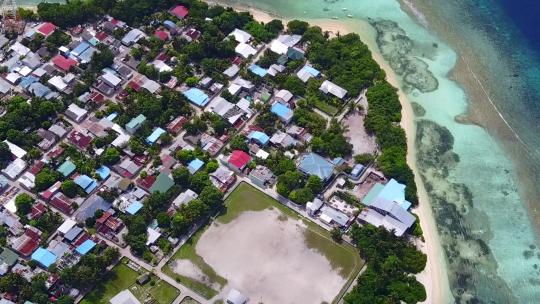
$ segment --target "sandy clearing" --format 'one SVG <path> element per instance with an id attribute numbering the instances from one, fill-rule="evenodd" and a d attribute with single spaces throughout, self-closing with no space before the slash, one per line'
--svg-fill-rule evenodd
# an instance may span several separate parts
<path id="1" fill-rule="evenodd" d="M 220 289 L 220 285 L 214 282 L 214 283 L 210 282 L 209 278 L 202 271 L 199 267 L 189 260 L 185 259 L 177 259 L 172 263 L 171 267 L 175 273 L 198 281 L 205 284 L 213 289 L 218 290 Z"/>
<path id="2" fill-rule="evenodd" d="M 349 139 L 349 143 L 353 144 L 353 155 L 362 154 L 364 153 L 375 154 L 377 150 L 377 146 L 374 136 L 369 136 L 365 128 L 364 123 L 365 116 L 361 114 L 357 109 L 346 116 L 343 122 L 348 128 L 346 135 Z"/>
<path id="3" fill-rule="evenodd" d="M 243 213 L 231 223 L 225 224 L 213 224 L 201 237 L 196 246 L 197 253 L 220 275 L 227 278 L 230 287 L 238 289 L 253 301 L 268 303 L 320 303 L 324 301 L 331 302 L 346 282 L 346 278 L 340 276 L 338 270 L 334 270 L 326 257 L 306 246 L 304 234 L 306 227 L 301 221 L 290 219 L 286 221 L 280 218 L 280 211 L 268 209 L 256 212 L 250 211 Z"/>

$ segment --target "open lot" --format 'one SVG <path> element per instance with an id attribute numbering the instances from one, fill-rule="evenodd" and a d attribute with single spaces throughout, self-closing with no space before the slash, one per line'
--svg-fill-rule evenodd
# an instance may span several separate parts
<path id="1" fill-rule="evenodd" d="M 186 278 L 214 291 L 210 296 L 220 292 L 224 295 L 231 288 L 236 288 L 253 300 L 268 303 L 311 303 L 332 302 L 342 290 L 345 284 L 356 276 L 362 264 L 356 249 L 346 244 L 338 244 L 332 241 L 327 231 L 308 220 L 302 218 L 291 210 L 247 184 L 241 184 L 229 197 L 226 202 L 226 210 L 208 227 L 196 235 L 191 242 L 178 251 L 164 269 L 176 278 Z"/>
<path id="2" fill-rule="evenodd" d="M 146 299 L 154 299 L 154 303 L 165 304 L 170 304 L 180 294 L 177 289 L 166 282 L 161 280 L 155 276 L 151 275 L 151 281 L 142 286 L 136 283 L 137 278 L 147 272 L 142 270 L 137 271 L 127 266 L 128 259 L 123 259 L 120 263 L 111 270 L 106 280 L 97 286 L 87 295 L 83 299 L 80 303 L 85 304 L 108 304 L 110 299 L 124 289 L 129 289 L 140 301 L 144 303 Z"/>

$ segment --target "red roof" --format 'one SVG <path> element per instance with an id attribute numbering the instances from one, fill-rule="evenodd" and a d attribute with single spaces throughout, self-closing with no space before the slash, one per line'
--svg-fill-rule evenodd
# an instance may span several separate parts
<path id="1" fill-rule="evenodd" d="M 184 34 L 189 37 L 193 40 L 197 40 L 200 37 L 201 33 L 201 32 L 193 28 L 187 30 Z"/>
<path id="2" fill-rule="evenodd" d="M 72 214 L 74 210 L 72 208 L 71 204 L 71 200 L 66 196 L 63 194 L 59 193 L 53 197 L 50 202 L 50 205 L 67 215 L 71 215 Z"/>
<path id="3" fill-rule="evenodd" d="M 137 184 L 142 188 L 146 190 L 149 190 L 156 180 L 156 176 L 152 175 L 148 175 L 146 178 L 142 179 L 142 178 L 137 181 Z"/>
<path id="4" fill-rule="evenodd" d="M 54 64 L 55 65 L 59 68 L 67 72 L 68 71 L 74 66 L 77 65 L 77 61 L 73 59 L 69 58 L 66 58 L 61 55 L 56 55 L 52 60 Z"/>
<path id="5" fill-rule="evenodd" d="M 186 7 L 182 5 L 179 5 L 174 8 L 170 10 L 170 13 L 174 15 L 180 19 L 182 19 L 186 17 L 188 15 L 189 11 Z"/>
<path id="6" fill-rule="evenodd" d="M 55 148 L 50 152 L 47 155 L 53 159 L 57 158 L 58 157 L 62 154 L 64 150 L 65 149 L 60 146 L 58 146 Z"/>
<path id="7" fill-rule="evenodd" d="M 170 55 L 169 57 L 165 52 L 162 52 L 154 59 L 164 61 L 168 61 L 170 59 Z"/>
<path id="8" fill-rule="evenodd" d="M 168 124 L 167 129 L 170 132 L 176 134 L 178 134 L 181 130 L 183 126 L 188 120 L 187 118 L 183 116 L 179 116 Z"/>
<path id="9" fill-rule="evenodd" d="M 24 234 L 19 237 L 15 240 L 13 245 L 13 249 L 18 252 L 23 256 L 28 256 L 39 247 L 40 239 L 40 231 L 35 228 L 31 227 L 26 230 Z"/>
<path id="10" fill-rule="evenodd" d="M 86 149 L 89 145 L 92 140 L 92 137 L 90 136 L 85 135 L 77 131 L 74 131 L 70 133 L 68 138 L 71 142 L 77 146 L 82 149 Z"/>
<path id="11" fill-rule="evenodd" d="M 34 175 L 36 175 L 42 170 L 45 165 L 45 163 L 41 161 L 37 161 L 32 165 L 34 166 L 30 167 L 29 172 Z"/>
<path id="12" fill-rule="evenodd" d="M 37 205 L 32 206 L 31 212 L 30 219 L 35 219 L 40 217 L 47 211 L 47 207 L 42 203 L 35 204 Z"/>
<path id="13" fill-rule="evenodd" d="M 100 41 L 102 41 L 109 36 L 108 35 L 108 34 L 103 31 L 99 31 L 101 32 L 96 33 L 95 38 Z"/>
<path id="14" fill-rule="evenodd" d="M 60 188 L 62 182 L 58 181 L 46 190 L 38 194 L 46 201 L 48 200 L 55 194 L 57 193 Z"/>
<path id="15" fill-rule="evenodd" d="M 45 36 L 47 36 L 54 32 L 57 27 L 53 24 L 49 22 L 44 22 L 46 23 L 41 24 L 37 30 L 36 31 L 41 34 Z"/>
<path id="16" fill-rule="evenodd" d="M 168 32 L 161 30 L 157 30 L 154 34 L 156 37 L 163 41 L 164 41 L 168 40 L 169 36 Z"/>
<path id="17" fill-rule="evenodd" d="M 230 164 L 241 170 L 248 164 L 251 159 L 251 157 L 245 152 L 240 150 L 236 150 L 234 151 L 233 151 L 229 159 L 229 164 Z"/>
<path id="18" fill-rule="evenodd" d="M 141 86 L 135 82 L 134 81 L 130 81 L 128 84 L 128 86 L 134 90 L 134 91 L 139 92 L 141 90 Z"/>

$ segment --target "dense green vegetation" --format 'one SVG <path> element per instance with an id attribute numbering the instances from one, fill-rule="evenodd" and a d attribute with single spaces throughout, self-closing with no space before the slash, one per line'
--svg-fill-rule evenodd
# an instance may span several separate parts
<path id="1" fill-rule="evenodd" d="M 417 281 L 413 274 L 421 272 L 425 267 L 427 259 L 426 255 L 417 250 L 408 240 L 402 237 L 396 237 L 393 233 L 381 228 L 368 225 L 362 227 L 352 226 L 351 235 L 360 252 L 361 256 L 367 260 L 367 269 L 358 279 L 358 283 L 349 294 L 345 295 L 345 303 L 355 304 L 392 303 L 415 303 L 424 301 L 426 297 L 426 292 L 422 284 Z"/>
<path id="2" fill-rule="evenodd" d="M 415 205 L 417 204 L 417 191 L 414 179 L 414 174 L 406 162 L 407 146 L 406 138 L 404 130 L 398 124 L 401 119 L 401 105 L 397 94 L 397 90 L 385 81 L 381 81 L 369 89 L 367 93 L 369 108 L 365 121 L 366 129 L 376 135 L 377 141 L 381 149 L 381 154 L 377 159 L 377 164 L 386 176 L 393 178 L 406 185 L 406 196 L 409 201 Z"/>

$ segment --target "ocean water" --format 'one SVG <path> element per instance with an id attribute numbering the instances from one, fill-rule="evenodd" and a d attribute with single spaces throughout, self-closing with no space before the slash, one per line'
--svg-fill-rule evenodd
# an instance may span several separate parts
<path id="1" fill-rule="evenodd" d="M 415 119 L 417 127 L 417 158 L 420 173 L 426 185 L 446 259 L 453 303 L 540 303 L 540 249 L 536 229 L 539 223 L 536 181 L 540 178 L 539 93 L 539 66 L 535 49 L 538 26 L 530 30 L 536 15 L 526 21 L 514 22 L 515 15 L 505 13 L 506 6 L 519 4 L 493 0 L 411 0 L 400 3 L 395 0 L 322 0 L 300 1 L 274 0 L 225 0 L 219 2 L 255 7 L 283 17 L 310 20 L 337 17 L 353 29 L 357 29 L 366 40 L 375 39 L 381 54 L 400 77 L 401 84 L 409 99 L 419 111 Z M 373 28 L 365 32 L 365 22 L 369 22 Z M 533 11 L 533 2 L 529 1 L 528 8 Z M 521 9 L 527 9 L 527 4 L 521 3 Z"/>
<path id="2" fill-rule="evenodd" d="M 283 17 L 310 20 L 337 17 L 367 40 L 376 41 L 382 55 L 400 77 L 401 86 L 419 111 L 415 119 L 417 126 L 417 157 L 419 169 L 429 195 L 446 259 L 453 303 L 540 303 L 540 245 L 537 232 L 540 225 L 539 191 L 540 173 L 540 49 L 539 1 L 531 0 L 405 0 L 401 3 L 395 0 L 220 0 L 217 2 L 252 6 Z M 17 1 L 22 5 L 40 1 Z M 366 31 L 366 21 L 372 26 Z"/>

